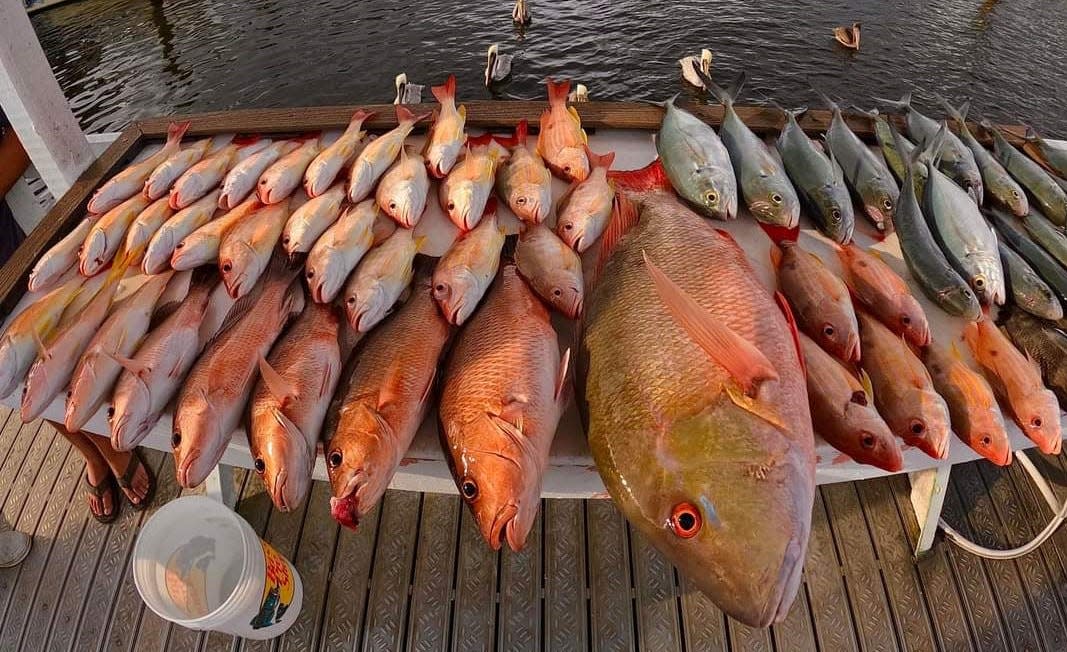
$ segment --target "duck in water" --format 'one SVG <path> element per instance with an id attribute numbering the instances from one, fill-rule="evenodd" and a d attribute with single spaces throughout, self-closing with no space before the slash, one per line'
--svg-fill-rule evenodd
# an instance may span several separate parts
<path id="1" fill-rule="evenodd" d="M 501 81 L 507 78 L 511 73 L 513 55 L 507 54 L 499 54 L 499 45 L 494 43 L 489 48 L 487 52 L 487 64 L 485 70 L 485 84 L 488 89 L 495 82 Z"/>
<path id="2" fill-rule="evenodd" d="M 709 49 L 703 48 L 699 56 L 692 55 L 681 58 L 678 61 L 682 70 L 682 77 L 688 83 L 697 88 L 706 90 L 705 84 L 700 78 L 697 72 L 698 68 L 705 75 L 710 76 L 710 71 L 712 60 L 712 54 Z"/>
<path id="3" fill-rule="evenodd" d="M 513 21 L 520 25 L 526 25 L 530 23 L 531 19 L 528 5 L 526 0 L 516 0 L 512 15 Z"/>
<path id="4" fill-rule="evenodd" d="M 855 22 L 851 27 L 845 26 L 833 27 L 834 39 L 844 47 L 858 51 L 860 47 L 860 36 L 861 22 Z"/>
<path id="5" fill-rule="evenodd" d="M 402 72 L 395 77 L 396 97 L 394 100 L 394 105 L 407 104 L 416 104 L 421 103 L 424 85 L 409 83 L 406 74 Z"/>

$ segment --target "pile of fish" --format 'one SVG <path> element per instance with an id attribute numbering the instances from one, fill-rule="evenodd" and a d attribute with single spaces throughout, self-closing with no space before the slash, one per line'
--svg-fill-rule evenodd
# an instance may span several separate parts
<path id="1" fill-rule="evenodd" d="M 592 151 L 577 111 L 567 104 L 569 82 L 552 82 L 535 141 L 523 120 L 512 134 L 467 135 L 466 108 L 456 102 L 454 76 L 432 90 L 439 103 L 421 148 L 411 135 L 427 117 L 398 104 L 395 129 L 370 138 L 364 125 L 374 115 L 360 109 L 336 140 L 317 135 L 278 140 L 250 137 L 183 142 L 187 125 L 173 125 L 164 147 L 113 176 L 92 195 L 85 219 L 36 262 L 28 286 L 39 296 L 11 321 L 0 340 L 0 396 L 23 386 L 22 419 L 36 419 L 65 390 L 65 427 L 77 431 L 104 408 L 115 448 L 133 449 L 169 413 L 177 480 L 185 488 L 203 483 L 238 430 L 246 431 L 255 466 L 280 511 L 294 510 L 305 500 L 320 444 L 332 487 L 331 514 L 341 524 L 354 528 L 381 499 L 425 418 L 435 411 L 445 457 L 488 545 L 522 549 L 537 514 L 549 451 L 562 413 L 575 396 L 600 475 L 625 516 L 727 613 L 749 625 L 764 626 L 784 618 L 797 592 L 809 537 L 818 435 L 853 461 L 899 472 L 910 446 L 940 460 L 948 454 L 950 433 L 997 465 L 1011 462 L 1006 417 L 1046 453 L 1060 451 L 1060 401 L 1067 400 L 1063 301 L 1067 301 L 1067 153 L 1031 134 L 1021 152 L 987 124 L 995 149 L 986 151 L 955 108 L 945 105 L 960 133 L 914 110 L 908 97 L 888 104 L 903 113 L 907 134 L 872 110 L 877 149 L 854 134 L 836 103 L 822 144 L 802 129 L 803 110 L 789 110 L 774 146 L 752 132 L 734 107 L 744 76 L 725 89 L 702 77 L 726 110 L 719 132 L 672 100 L 665 103 L 655 162 L 640 170 L 613 171 L 614 153 Z M 905 277 L 853 238 L 859 232 L 898 239 L 908 274 L 932 305 L 969 323 L 959 340 L 935 330 Z M 742 204 L 768 234 L 764 250 L 746 251 L 715 220 L 735 220 Z M 450 224 L 450 245 L 431 256 L 425 227 L 435 212 Z M 577 322 L 578 347 L 563 351 L 550 312 Z M 823 235 L 823 259 L 797 237 L 802 212 Z M 774 288 L 762 284 L 752 260 L 774 268 Z M 571 184 L 555 201 L 553 178 Z"/>

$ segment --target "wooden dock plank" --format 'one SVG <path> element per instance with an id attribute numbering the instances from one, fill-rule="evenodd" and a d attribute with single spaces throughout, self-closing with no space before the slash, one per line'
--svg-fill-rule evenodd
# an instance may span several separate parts
<path id="1" fill-rule="evenodd" d="M 785 619 L 781 622 L 771 627 L 770 633 L 774 641 L 776 650 L 789 650 L 797 652 L 817 652 L 818 649 L 812 625 L 812 620 L 806 588 L 802 583 L 796 598 Z"/>
<path id="2" fill-rule="evenodd" d="M 731 650 L 735 652 L 772 652 L 773 646 L 770 630 L 752 628 L 728 617 L 727 627 Z"/>
<path id="3" fill-rule="evenodd" d="M 824 500 L 820 491 L 815 491 L 811 535 L 809 541 L 805 572 L 806 585 L 811 609 L 816 640 L 821 650 L 859 650 L 855 630 L 848 604 L 848 595 L 841 569 L 841 563 L 834 543 Z"/>
<path id="4" fill-rule="evenodd" d="M 389 651 L 402 649 L 407 620 L 408 594 L 414 558 L 415 545 L 417 540 L 418 516 L 421 504 L 421 493 L 398 491 L 387 493 L 383 500 L 383 511 L 371 574 L 367 613 L 365 618 L 362 650 L 367 651 Z"/>
<path id="5" fill-rule="evenodd" d="M 423 502 L 411 600 L 411 614 L 408 620 L 407 647 L 408 652 L 447 652 L 449 642 L 450 622 L 452 611 L 452 591 L 455 569 L 455 557 L 462 504 L 459 498 L 451 495 L 428 494 L 423 497 Z M 536 552 L 540 555 L 540 545 Z"/>
<path id="6" fill-rule="evenodd" d="M 679 649 L 681 633 L 675 597 L 676 593 L 674 568 L 660 552 L 639 531 L 630 528 L 630 543 L 633 562 L 633 579 L 635 586 L 638 643 L 641 650 Z"/>
<path id="7" fill-rule="evenodd" d="M 542 562 L 541 549 L 543 514 L 539 512 L 528 536 L 523 550 L 517 553 L 504 546 L 500 555 L 499 608 L 496 649 L 518 652 L 539 652 L 542 648 L 541 614 L 543 609 L 542 598 Z"/>
<path id="8" fill-rule="evenodd" d="M 379 502 L 362 520 L 357 531 L 342 527 L 339 532 L 331 575 L 330 590 L 327 596 L 320 645 L 321 650 L 332 652 L 356 650 L 361 640 L 362 624 L 366 610 L 376 539 L 380 530 L 382 506 Z"/>
<path id="9" fill-rule="evenodd" d="M 459 548 L 456 571 L 455 602 L 452 629 L 452 652 L 479 652 L 493 649 L 497 607 L 495 603 L 499 561 L 499 553 L 490 549 L 483 539 L 469 508 L 463 507 L 459 535 Z"/>
<path id="10" fill-rule="evenodd" d="M 586 547 L 584 506 L 581 500 L 562 499 L 543 501 L 545 574 L 545 641 L 546 649 L 563 651 L 584 650 L 588 647 L 588 614 L 585 582 L 586 572 Z"/>
<path id="11" fill-rule="evenodd" d="M 39 470 L 41 463 L 56 434 L 51 428 L 43 428 L 43 422 L 35 421 L 20 429 L 11 453 L 0 468 L 0 503 L 3 507 L 3 519 L 10 524 L 17 520 L 27 491 L 32 484 Z"/>
<path id="12" fill-rule="evenodd" d="M 635 649 L 633 610 L 633 594 L 629 560 L 630 556 L 628 531 L 625 519 L 610 500 L 599 499 L 586 501 L 587 554 L 590 595 L 590 647 L 597 652 L 622 652 Z M 683 596 L 684 616 L 688 614 L 692 618 L 686 618 L 687 640 L 710 641 L 715 633 L 709 626 L 711 618 L 703 608 L 711 604 L 703 595 L 693 589 L 696 598 L 687 593 Z M 719 639 L 724 640 L 724 625 L 720 617 Z M 695 649 L 712 649 L 698 645 Z"/>
<path id="13" fill-rule="evenodd" d="M 1030 517 L 1032 531 L 1041 531 L 1052 518 L 1054 513 L 1030 476 L 1017 464 L 1009 467 L 1008 471 L 1018 491 L 1030 497 L 1030 508 L 1025 511 Z M 1059 596 L 1061 608 L 1067 610 L 1067 529 L 1059 527 L 1042 547 L 1048 557 L 1054 586 Z M 1031 449 L 1027 454 L 1040 475 L 1045 478 L 1054 495 L 1054 499 L 1061 505 L 1067 498 L 1067 474 L 1062 465 L 1065 460 L 1065 455 L 1053 456 L 1041 454 L 1035 449 Z"/>

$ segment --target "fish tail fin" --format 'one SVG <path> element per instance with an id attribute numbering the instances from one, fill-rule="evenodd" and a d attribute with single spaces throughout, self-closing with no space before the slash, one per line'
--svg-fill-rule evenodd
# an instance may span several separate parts
<path id="1" fill-rule="evenodd" d="M 671 316 L 690 338 L 711 360 L 725 368 L 730 375 L 742 388 L 746 395 L 753 396 L 760 382 L 779 378 L 778 374 L 773 365 L 759 349 L 717 319 L 657 267 L 643 250 L 644 264 L 662 302 Z"/>
<path id="2" fill-rule="evenodd" d="M 368 111 L 361 108 L 354 113 L 349 124 L 349 129 L 359 130 L 364 122 L 370 119 L 376 115 L 376 112 L 372 111 Z"/>
<path id="3" fill-rule="evenodd" d="M 446 105 L 450 103 L 454 105 L 455 101 L 456 87 L 456 78 L 454 74 L 450 74 L 446 80 L 442 85 L 430 87 L 433 95 L 441 105 Z"/>
<path id="4" fill-rule="evenodd" d="M 513 139 L 516 146 L 525 146 L 528 136 L 529 125 L 527 119 L 522 119 L 517 125 Z"/>
<path id="5" fill-rule="evenodd" d="M 932 158 L 932 165 L 935 167 L 939 165 L 943 151 L 943 145 L 947 137 L 948 131 L 948 126 L 947 121 L 942 120 L 939 128 L 934 137 L 929 140 L 925 145 L 923 151 L 929 154 Z"/>
<path id="6" fill-rule="evenodd" d="M 599 278 L 607 261 L 612 254 L 619 241 L 639 220 L 639 212 L 633 201 L 621 194 L 616 194 L 613 200 L 613 206 L 610 220 L 602 236 L 592 281 L 594 285 Z"/>
<path id="7" fill-rule="evenodd" d="M 591 169 L 601 167 L 609 170 L 615 158 L 615 152 L 609 152 L 602 155 L 596 154 L 590 150 L 587 144 L 582 144 Z"/>
<path id="8" fill-rule="evenodd" d="M 401 125 L 412 126 L 422 120 L 430 116 L 431 112 L 427 112 L 416 116 L 410 109 L 403 105 L 396 105 L 395 109 L 397 121 Z"/>
<path id="9" fill-rule="evenodd" d="M 549 104 L 553 106 L 558 105 L 566 105 L 567 99 L 570 92 L 571 84 L 571 80 L 563 80 L 558 82 L 549 77 L 546 81 L 548 92 L 548 98 Z"/>
<path id="10" fill-rule="evenodd" d="M 850 108 L 854 111 L 868 118 L 873 120 L 879 118 L 881 115 L 877 108 L 873 108 L 869 110 L 864 109 L 856 105 L 851 105 Z"/>
<path id="11" fill-rule="evenodd" d="M 472 136 L 468 135 L 466 142 L 466 147 L 471 148 L 490 145 L 489 144 L 493 141 L 494 137 L 491 133 L 487 132 L 477 136 Z"/>
<path id="12" fill-rule="evenodd" d="M 1024 139 L 1028 142 L 1035 142 L 1040 140 L 1039 134 L 1034 130 L 1032 126 L 1026 124 L 1025 128 Z"/>
<path id="13" fill-rule="evenodd" d="M 654 190 L 669 190 L 673 188 L 660 159 L 658 158 L 645 167 L 634 170 L 608 171 L 608 179 L 613 182 L 617 189 L 638 192 Z"/>
<path id="14" fill-rule="evenodd" d="M 711 78 L 700 70 L 696 68 L 696 72 L 707 88 L 716 98 L 720 103 L 727 107 L 731 107 L 747 81 L 746 71 L 742 70 L 728 87 L 724 88 L 715 83 Z"/>
<path id="15" fill-rule="evenodd" d="M 901 111 L 907 111 L 911 109 L 912 93 L 909 91 L 902 95 L 902 96 L 899 100 L 895 100 L 877 97 L 873 98 L 876 101 L 887 105 Z"/>
<path id="16" fill-rule="evenodd" d="M 809 80 L 809 85 L 812 89 L 829 109 L 834 112 L 840 112 L 840 107 L 832 98 L 817 87 L 815 83 Z"/>
<path id="17" fill-rule="evenodd" d="M 231 144 L 239 147 L 243 147 L 257 143 L 264 140 L 262 134 L 248 134 L 244 135 L 240 135 L 236 136 L 231 140 Z M 300 136 L 293 140 L 302 141 L 308 139 L 304 136 Z"/>
<path id="18" fill-rule="evenodd" d="M 176 145 L 181 141 L 191 124 L 191 122 L 188 121 L 180 123 L 172 123 L 168 126 L 167 139 L 167 145 Z"/>
<path id="19" fill-rule="evenodd" d="M 942 106 L 951 119 L 962 124 L 965 120 L 965 107 L 969 107 L 969 102 L 965 103 L 962 107 L 958 109 L 950 104 L 946 99 L 939 94 L 935 93 L 934 97 Z"/>

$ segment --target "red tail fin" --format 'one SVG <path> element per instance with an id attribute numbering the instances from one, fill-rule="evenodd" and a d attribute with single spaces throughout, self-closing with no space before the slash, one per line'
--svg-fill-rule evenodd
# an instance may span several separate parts
<path id="1" fill-rule="evenodd" d="M 442 104 L 450 102 L 454 103 L 456 90 L 456 78 L 454 74 L 450 74 L 444 84 L 437 86 L 432 86 L 431 90 L 435 98 Z"/>
<path id="2" fill-rule="evenodd" d="M 190 127 L 191 123 L 187 121 L 182 123 L 171 123 L 168 127 L 167 141 L 175 143 L 179 142 Z"/>
<path id="3" fill-rule="evenodd" d="M 376 112 L 359 109 L 353 115 L 348 126 L 358 125 L 362 125 L 362 123 L 376 115 Z"/>
<path id="4" fill-rule="evenodd" d="M 525 146 L 528 135 L 528 122 L 526 119 L 522 119 L 516 127 L 514 138 L 515 144 L 519 146 Z"/>
<path id="5" fill-rule="evenodd" d="M 489 145 L 493 141 L 494 137 L 491 133 L 487 132 L 477 136 L 472 136 L 468 135 L 466 143 L 468 147 L 472 148 Z"/>
<path id="6" fill-rule="evenodd" d="M 571 84 L 570 80 L 565 80 L 557 82 L 550 78 L 545 81 L 548 87 L 548 100 L 551 105 L 566 104 L 570 89 Z"/>
<path id="7" fill-rule="evenodd" d="M 246 134 L 244 135 L 238 135 L 233 138 L 231 142 L 234 145 L 241 147 L 253 144 L 261 140 L 261 134 Z"/>
<path id="8" fill-rule="evenodd" d="M 643 168 L 635 170 L 613 171 L 608 171 L 608 177 L 618 189 L 631 191 L 664 190 L 672 190 L 672 186 L 659 158 Z"/>
<path id="9" fill-rule="evenodd" d="M 607 154 L 599 155 L 591 151 L 587 144 L 583 144 L 583 147 L 590 165 L 590 169 L 600 167 L 610 169 L 615 157 L 615 152 L 608 152 Z"/>
<path id="10" fill-rule="evenodd" d="M 430 115 L 429 112 L 416 116 L 410 109 L 403 105 L 396 105 L 395 110 L 398 123 L 407 123 L 414 124 L 424 119 Z"/>

